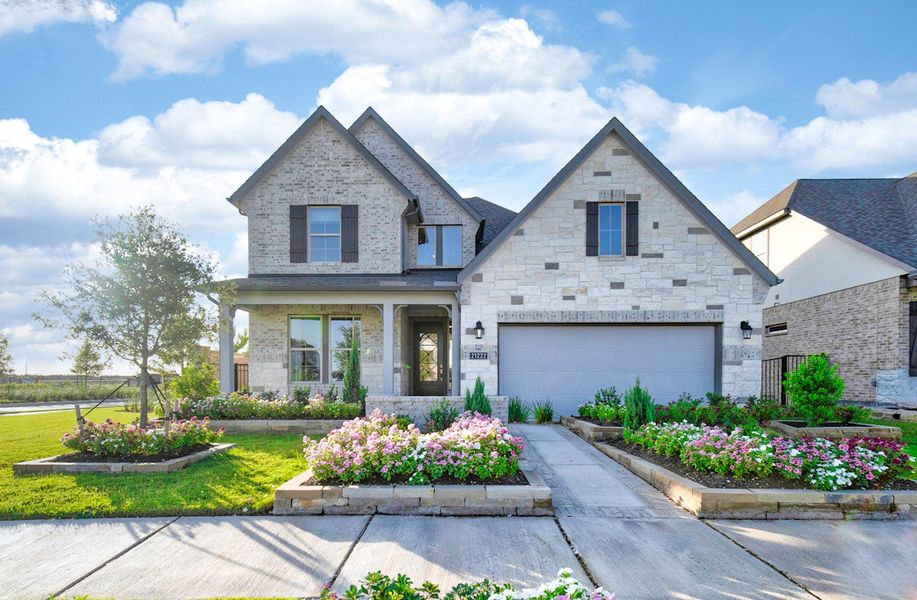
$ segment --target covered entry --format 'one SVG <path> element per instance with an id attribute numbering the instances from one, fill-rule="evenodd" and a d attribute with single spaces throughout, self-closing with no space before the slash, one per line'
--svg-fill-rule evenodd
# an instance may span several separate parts
<path id="1" fill-rule="evenodd" d="M 521 325 L 501 324 L 499 328 L 499 395 L 518 396 L 529 402 L 550 398 L 557 416 L 574 414 L 578 405 L 592 398 L 598 388 L 613 386 L 621 393 L 633 384 L 637 377 L 658 403 L 665 403 L 676 399 L 683 392 L 699 395 L 718 389 L 717 333 L 715 325 Z"/>

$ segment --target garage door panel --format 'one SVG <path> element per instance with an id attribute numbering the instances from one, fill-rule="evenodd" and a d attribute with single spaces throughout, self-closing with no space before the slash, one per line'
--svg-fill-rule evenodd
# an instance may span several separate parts
<path id="1" fill-rule="evenodd" d="M 596 390 L 602 387 L 614 386 L 621 392 L 633 385 L 638 376 L 657 402 L 667 402 L 675 399 L 684 391 L 698 396 L 714 389 L 714 326 L 657 326 L 501 325 L 499 329 L 499 378 L 501 395 L 518 396 L 530 402 L 550 398 L 558 414 L 573 414 L 579 404 L 592 398 Z"/>

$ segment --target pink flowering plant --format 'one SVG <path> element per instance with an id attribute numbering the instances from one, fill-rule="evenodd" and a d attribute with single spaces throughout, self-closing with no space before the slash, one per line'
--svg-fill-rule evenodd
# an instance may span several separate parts
<path id="1" fill-rule="evenodd" d="M 698 426 L 684 422 L 662 424 L 650 423 L 635 431 L 624 431 L 627 442 L 666 456 L 676 456 L 686 465 L 702 472 L 712 472 L 736 478 L 762 478 L 774 475 L 791 480 L 802 480 L 815 489 L 827 490 L 879 488 L 887 482 L 906 477 L 911 473 L 913 460 L 904 451 L 903 443 L 886 439 L 861 437 L 832 440 L 820 438 L 790 439 L 754 431 L 747 433 L 738 428 L 729 433 L 718 427 Z"/>
<path id="2" fill-rule="evenodd" d="M 425 484 L 448 476 L 462 480 L 471 478 L 494 479 L 514 475 L 518 470 L 518 459 L 522 451 L 522 439 L 511 435 L 499 419 L 476 413 L 465 412 L 446 430 L 422 434 L 412 423 L 402 428 L 396 419 L 377 410 L 367 417 L 350 420 L 318 441 L 304 438 L 304 455 L 317 481 L 335 481 L 353 483 L 375 478 L 412 484 Z"/>
<path id="3" fill-rule="evenodd" d="M 108 419 L 101 423 L 86 421 L 82 427 L 64 435 L 61 440 L 64 446 L 76 452 L 108 457 L 116 456 L 172 454 L 186 448 L 208 444 L 217 441 L 222 435 L 222 430 L 216 431 L 209 429 L 207 420 L 200 420 L 193 418 L 189 420 L 182 420 L 171 423 L 168 435 L 163 429 L 154 427 L 143 428 L 135 424 L 126 425 Z"/>
<path id="4" fill-rule="evenodd" d="M 248 419 L 348 419 L 360 415 L 362 411 L 362 405 L 358 403 L 348 403 L 330 399 L 327 394 L 317 393 L 308 397 L 303 401 L 285 396 L 272 394 L 252 395 L 240 392 L 233 392 L 229 394 L 198 399 L 187 398 L 179 400 L 174 413 L 181 418 L 205 418 L 233 420 Z"/>

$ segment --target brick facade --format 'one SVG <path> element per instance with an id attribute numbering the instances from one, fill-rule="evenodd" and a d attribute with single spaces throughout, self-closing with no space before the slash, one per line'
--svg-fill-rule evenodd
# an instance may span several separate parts
<path id="1" fill-rule="evenodd" d="M 764 309 L 764 325 L 787 323 L 787 334 L 764 336 L 764 358 L 775 358 L 790 354 L 826 353 L 846 382 L 844 400 L 858 403 L 917 401 L 917 381 L 907 376 L 908 348 L 908 301 L 917 299 L 917 290 L 907 288 L 903 277 L 894 277 Z"/>
<path id="2" fill-rule="evenodd" d="M 464 284 L 461 297 L 463 325 L 462 356 L 480 346 L 490 353 L 490 361 L 470 361 L 463 365 L 463 385 L 480 375 L 489 390 L 498 389 L 498 325 L 514 314 L 516 323 L 528 313 L 538 322 L 649 322 L 676 323 L 686 321 L 694 311 L 716 314 L 708 317 L 722 323 L 723 341 L 722 370 L 722 392 L 741 398 L 760 393 L 761 347 L 761 309 L 769 286 L 754 274 L 647 170 L 626 149 L 616 136 L 610 136 L 522 225 Z M 603 194 L 639 201 L 639 256 L 615 257 L 586 257 L 586 201 L 599 201 Z M 484 340 L 477 340 L 467 326 L 480 320 L 488 333 Z M 745 319 L 755 328 L 751 339 L 743 340 L 739 325 Z"/>

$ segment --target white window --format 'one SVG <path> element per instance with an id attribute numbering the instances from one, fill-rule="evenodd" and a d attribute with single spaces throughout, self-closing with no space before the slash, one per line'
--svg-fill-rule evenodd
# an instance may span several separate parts
<path id="1" fill-rule="evenodd" d="M 418 227 L 417 264 L 421 266 L 433 267 L 438 266 L 445 266 L 462 267 L 462 227 L 454 225 L 427 225 Z"/>
<path id="2" fill-rule="evenodd" d="M 765 335 L 770 336 L 785 335 L 788 331 L 787 323 L 781 323 L 779 324 L 775 324 L 769 325 L 765 327 Z"/>
<path id="3" fill-rule="evenodd" d="M 330 321 L 330 332 L 331 374 L 330 379 L 334 382 L 343 381 L 343 375 L 349 360 L 354 338 L 359 342 L 360 334 L 360 318 L 349 316 L 331 316 Z"/>
<path id="4" fill-rule="evenodd" d="M 290 317 L 290 373 L 292 382 L 319 382 L 321 378 L 322 325 L 320 316 L 305 316 L 301 317 Z"/>
<path id="5" fill-rule="evenodd" d="M 309 259 L 313 262 L 341 262 L 341 207 L 309 207 Z"/>
<path id="6" fill-rule="evenodd" d="M 623 216 L 624 204 L 612 203 L 614 204 L 600 204 L 598 208 L 598 228 L 599 256 L 622 256 L 624 247 L 624 235 Z"/>

